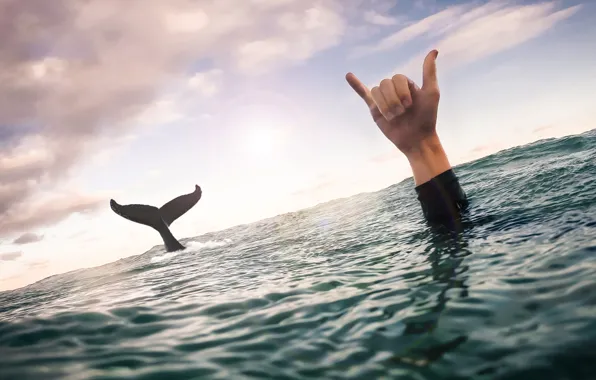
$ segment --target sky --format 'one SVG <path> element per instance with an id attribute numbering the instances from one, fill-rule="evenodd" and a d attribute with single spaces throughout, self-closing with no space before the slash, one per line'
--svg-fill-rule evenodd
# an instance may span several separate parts
<path id="1" fill-rule="evenodd" d="M 399 72 L 420 83 L 423 56 L 434 47 L 440 51 L 437 63 L 441 97 L 437 129 L 453 166 L 511 147 L 544 138 L 574 134 L 594 128 L 593 94 L 596 81 L 596 23 L 596 3 L 590 1 L 322 0 L 93 0 L 83 2 L 72 0 L 0 0 L 0 195 L 0 290 L 14 289 L 58 273 L 107 263 L 127 256 L 141 254 L 162 241 L 153 230 L 116 216 L 109 208 L 110 197 L 122 204 L 142 203 L 158 206 L 201 185 L 204 197 L 171 227 L 177 238 L 194 236 L 367 191 L 376 191 L 411 176 L 406 159 L 381 135 L 363 103 L 345 82 L 345 73 L 352 72 L 371 86 Z"/>

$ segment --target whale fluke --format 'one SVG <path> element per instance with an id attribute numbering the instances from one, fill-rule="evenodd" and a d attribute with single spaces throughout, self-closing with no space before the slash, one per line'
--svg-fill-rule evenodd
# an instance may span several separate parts
<path id="1" fill-rule="evenodd" d="M 194 206 L 200 200 L 202 193 L 201 188 L 197 185 L 195 185 L 195 190 L 191 193 L 179 196 L 171 200 L 162 206 L 159 210 L 162 218 L 165 223 L 169 226 L 177 219 L 184 214 Z"/>
<path id="2" fill-rule="evenodd" d="M 124 218 L 134 222 L 148 226 L 159 232 L 164 242 L 164 244 L 168 252 L 185 249 L 185 247 L 177 241 L 169 229 L 169 226 L 177 219 L 193 207 L 200 199 L 202 195 L 202 189 L 197 185 L 195 185 L 195 190 L 191 193 L 179 196 L 166 203 L 160 209 L 154 206 L 139 204 L 120 205 L 113 199 L 110 200 L 110 208 L 117 214 Z"/>

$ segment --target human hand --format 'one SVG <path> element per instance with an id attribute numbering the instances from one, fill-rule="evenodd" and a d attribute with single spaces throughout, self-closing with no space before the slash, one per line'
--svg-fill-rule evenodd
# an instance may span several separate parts
<path id="1" fill-rule="evenodd" d="M 436 72 L 436 59 L 439 51 L 433 50 L 426 57 L 423 64 L 423 83 L 421 89 L 408 78 L 399 74 L 394 76 L 390 79 L 384 79 L 379 85 L 370 90 L 352 73 L 346 74 L 346 79 L 350 85 L 366 103 L 376 124 L 384 134 L 407 158 L 412 169 L 414 180 L 417 186 L 452 168 L 436 132 L 436 126 L 438 107 L 440 96 Z"/>
<path id="2" fill-rule="evenodd" d="M 408 157 L 413 154 L 417 154 L 430 141 L 438 141 L 436 134 L 436 125 L 438 106 L 440 95 L 436 72 L 436 59 L 438 54 L 438 50 L 432 50 L 426 57 L 423 64 L 423 83 L 420 89 L 415 83 L 404 75 L 398 74 L 389 79 L 382 80 L 379 85 L 370 90 L 352 73 L 346 74 L 346 80 L 355 91 L 365 102 L 369 108 L 373 119 L 385 136 L 401 151 Z"/>

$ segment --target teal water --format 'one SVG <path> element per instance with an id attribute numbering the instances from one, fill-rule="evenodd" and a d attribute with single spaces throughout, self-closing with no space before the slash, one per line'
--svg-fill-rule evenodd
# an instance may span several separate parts
<path id="1" fill-rule="evenodd" d="M 100 267 L 54 276 L 21 289 L 0 293 L 0 379 L 9 379 L 439 379 L 596 379 L 596 129 L 581 135 L 545 140 L 508 150 L 455 168 L 472 204 L 462 233 L 453 237 L 426 228 L 410 179 L 378 192 L 365 194 L 183 241 L 190 248 L 180 253 L 165 253 L 162 247 Z"/>

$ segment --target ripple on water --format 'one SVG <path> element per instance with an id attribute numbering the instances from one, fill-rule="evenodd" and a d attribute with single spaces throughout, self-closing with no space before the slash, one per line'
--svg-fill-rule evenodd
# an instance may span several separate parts
<path id="1" fill-rule="evenodd" d="M 471 213 L 464 218 L 464 231 L 454 238 L 425 227 L 409 180 L 375 193 L 360 195 L 191 239 L 186 250 L 170 256 L 158 246 L 143 254 L 99 267 L 51 277 L 23 289 L 0 293 L 0 380 L 9 379 L 305 379 L 560 379 L 591 380 L 596 372 L 596 200 L 596 131 L 582 135 L 543 141 L 505 151 L 456 168 L 471 199 Z"/>

